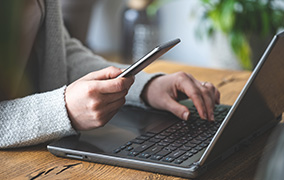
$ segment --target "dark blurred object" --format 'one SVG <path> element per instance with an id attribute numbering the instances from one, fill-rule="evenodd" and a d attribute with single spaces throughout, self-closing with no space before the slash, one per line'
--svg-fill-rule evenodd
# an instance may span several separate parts
<path id="1" fill-rule="evenodd" d="M 158 39 L 158 33 L 157 35 L 158 27 L 158 18 L 156 13 L 152 13 L 148 11 L 148 8 L 153 1 L 154 0 L 129 0 L 125 9 L 122 14 L 122 39 L 121 43 L 122 49 L 122 56 L 124 63 L 131 63 L 139 59 L 157 45 Z"/>
<path id="2" fill-rule="evenodd" d="M 75 38 L 80 40 L 84 45 L 87 45 L 86 40 L 87 42 L 87 36 L 89 27 L 89 23 L 91 18 L 93 8 L 97 0 L 79 0 L 81 1 L 75 0 L 61 0 L 63 16 L 65 25 L 71 36 L 71 37 L 75 37 Z"/>
<path id="3" fill-rule="evenodd" d="M 18 58 L 20 51 L 20 20 L 23 10 L 23 2 L 16 0 L 10 0 L 6 1 L 0 1 L 0 100 L 6 100 L 13 97 L 15 92 L 14 91 L 19 81 L 21 73 L 16 70 L 20 68 L 19 67 Z"/>
<path id="4" fill-rule="evenodd" d="M 283 180 L 284 176 L 284 124 L 280 123 L 275 129 L 270 138 L 266 147 L 263 158 L 259 166 L 255 179 L 258 180 Z"/>

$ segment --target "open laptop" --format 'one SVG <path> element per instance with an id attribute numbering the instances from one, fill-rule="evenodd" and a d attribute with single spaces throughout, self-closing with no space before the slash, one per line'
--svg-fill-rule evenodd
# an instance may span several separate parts
<path id="1" fill-rule="evenodd" d="M 281 119 L 284 108 L 284 32 L 276 35 L 273 39 L 235 102 L 232 106 L 220 105 L 216 106 L 215 118 L 215 122 L 211 122 L 200 119 L 192 102 L 188 99 L 180 103 L 187 105 L 191 112 L 191 116 L 189 121 L 183 121 L 167 112 L 140 109 L 135 107 L 127 106 L 123 107 L 107 125 L 103 127 L 89 131 L 82 131 L 79 135 L 62 138 L 48 145 L 48 150 L 54 155 L 63 157 L 72 158 L 94 162 L 120 166 L 171 175 L 189 178 L 194 178 L 205 172 L 207 169 L 226 158 L 238 150 L 243 143 L 250 141 L 278 123 Z"/>

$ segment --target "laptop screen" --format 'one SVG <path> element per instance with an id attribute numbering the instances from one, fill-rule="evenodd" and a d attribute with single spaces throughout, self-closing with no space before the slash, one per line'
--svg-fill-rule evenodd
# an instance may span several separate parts
<path id="1" fill-rule="evenodd" d="M 217 133 L 218 138 L 213 141 L 212 145 L 207 149 L 207 153 L 201 161 L 201 164 L 211 161 L 222 154 L 227 150 L 251 135 L 255 133 L 260 129 L 269 126 L 269 124 L 273 124 L 277 123 L 277 117 L 281 115 L 284 109 L 284 33 L 276 35 L 264 54 L 261 60 L 255 69 L 250 79 L 247 83 L 228 115 L 220 129 L 224 129 Z"/>

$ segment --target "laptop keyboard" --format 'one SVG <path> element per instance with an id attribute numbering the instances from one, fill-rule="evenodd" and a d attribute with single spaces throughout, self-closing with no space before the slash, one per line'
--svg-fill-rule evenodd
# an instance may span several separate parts
<path id="1" fill-rule="evenodd" d="M 150 159 L 156 161 L 161 161 L 169 163 L 180 164 L 186 160 L 200 151 L 206 148 L 209 144 L 214 135 L 218 129 L 229 110 L 229 107 L 220 106 L 216 106 L 214 113 L 215 117 L 215 121 L 211 122 L 201 119 L 195 107 L 190 107 L 191 114 L 188 121 L 178 121 L 174 124 L 158 133 L 148 132 L 139 136 L 114 150 L 113 152 L 117 154 L 135 157 L 145 159 Z"/>

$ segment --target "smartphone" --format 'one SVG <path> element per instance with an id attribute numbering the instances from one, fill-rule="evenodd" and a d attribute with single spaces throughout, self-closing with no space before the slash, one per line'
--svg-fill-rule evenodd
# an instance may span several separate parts
<path id="1" fill-rule="evenodd" d="M 134 76 L 135 75 L 146 67 L 150 64 L 168 51 L 176 45 L 181 42 L 181 40 L 177 38 L 178 39 L 175 39 L 166 43 L 160 45 L 155 48 L 147 54 L 137 61 L 131 65 L 120 74 L 115 78 Z"/>

